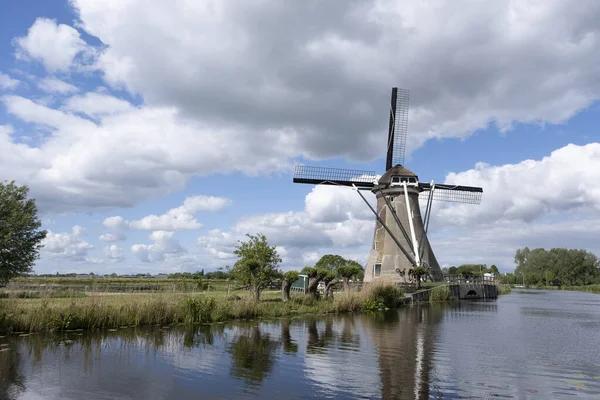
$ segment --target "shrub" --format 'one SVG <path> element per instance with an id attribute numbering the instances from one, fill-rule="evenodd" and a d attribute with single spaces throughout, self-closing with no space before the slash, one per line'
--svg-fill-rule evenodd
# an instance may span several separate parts
<path id="1" fill-rule="evenodd" d="M 401 302 L 404 296 L 403 292 L 393 281 L 382 280 L 371 283 L 363 288 L 362 292 L 363 300 L 363 306 L 365 310 L 374 310 L 389 309 L 397 307 Z"/>
<path id="2" fill-rule="evenodd" d="M 448 286 L 446 285 L 440 285 L 442 286 L 437 286 L 432 289 L 431 290 L 429 294 L 429 301 L 432 302 L 442 302 L 451 300 L 450 290 Z"/>

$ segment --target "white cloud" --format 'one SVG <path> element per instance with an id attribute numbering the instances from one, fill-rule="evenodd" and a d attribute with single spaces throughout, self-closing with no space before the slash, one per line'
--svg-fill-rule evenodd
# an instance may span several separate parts
<path id="1" fill-rule="evenodd" d="M 124 260 L 125 259 L 123 251 L 123 249 L 114 244 L 113 245 L 107 246 L 104 247 L 104 252 L 105 256 L 109 262 L 119 262 Z"/>
<path id="2" fill-rule="evenodd" d="M 72 228 L 72 233 L 56 233 L 48 230 L 46 238 L 42 241 L 43 247 L 42 251 L 53 257 L 58 257 L 67 259 L 71 261 L 87 261 L 88 250 L 93 249 L 92 245 L 85 241 L 82 237 L 83 230 L 84 229 L 77 225 Z"/>
<path id="3" fill-rule="evenodd" d="M 281 252 L 284 267 L 300 268 L 314 259 L 318 260 L 317 253 L 334 248 L 340 252 L 355 255 L 356 247 L 370 245 L 374 221 L 367 215 L 371 212 L 355 191 L 347 187 L 317 186 L 306 197 L 306 210 L 302 211 L 246 216 L 239 219 L 230 232 L 224 232 L 217 229 L 209 231 L 207 235 L 198 238 L 198 244 L 208 256 L 224 260 L 233 260 L 237 257 L 232 253 L 239 240 L 247 240 L 246 234 L 263 233 L 272 245 L 276 245 Z M 361 263 L 367 256 L 366 251 L 363 257 L 355 258 Z M 372 202 L 375 197 L 371 194 L 365 196 Z M 330 212 L 335 215 L 329 217 Z"/>
<path id="4" fill-rule="evenodd" d="M 103 224 L 109 231 L 99 236 L 99 240 L 109 242 L 123 241 L 127 239 L 126 235 L 123 232 L 129 228 L 128 220 L 127 222 L 120 216 L 113 216 L 104 219 Z"/>
<path id="5" fill-rule="evenodd" d="M 584 248 L 600 255 L 600 246 L 595 239 L 600 197 L 596 182 L 600 181 L 600 143 L 592 143 L 584 146 L 568 145 L 539 160 L 526 160 L 520 163 L 495 166 L 481 164 L 472 170 L 448 174 L 444 183 L 480 186 L 485 188 L 481 205 L 469 205 L 435 202 L 429 231 L 430 240 L 438 261 L 445 265 L 479 262 L 501 266 L 505 271 L 513 268 L 512 258 L 516 249 L 526 246 Z M 329 251 L 365 263 L 372 240 L 375 220 L 368 208 L 354 191 L 347 188 L 328 186 L 317 186 L 306 196 L 305 211 L 247 216 L 240 219 L 228 233 L 217 230 L 199 238 L 198 242 L 208 255 L 227 254 L 231 256 L 236 240 L 244 240 L 243 234 L 260 232 L 266 235 L 271 244 L 285 248 L 285 266 L 299 267 L 312 264 Z M 368 200 L 373 201 L 373 195 L 369 194 Z"/>
<path id="6" fill-rule="evenodd" d="M 143 244 L 136 244 L 131 247 L 132 251 L 141 261 L 151 263 L 165 261 L 167 257 L 177 257 L 183 254 L 187 253 L 187 251 L 177 240 L 173 238 L 173 232 L 163 231 L 154 231 L 147 237 L 155 243 L 149 245 Z"/>
<path id="7" fill-rule="evenodd" d="M 0 89 L 3 90 L 10 90 L 14 89 L 19 85 L 20 81 L 16 79 L 11 78 L 8 74 L 0 73 Z"/>
<path id="8" fill-rule="evenodd" d="M 447 206 L 442 204 L 433 209 L 439 218 L 452 226 L 459 224 L 478 224 L 491 222 L 516 221 L 531 222 L 543 217 L 570 211 L 600 211 L 600 189 L 597 184 L 600 180 L 600 143 L 591 143 L 583 146 L 571 144 L 556 150 L 541 160 L 526 160 L 519 163 L 496 166 L 480 163 L 473 169 L 458 173 L 450 173 L 446 178 L 445 183 L 480 186 L 484 189 L 481 206 L 466 205 Z"/>
<path id="9" fill-rule="evenodd" d="M 130 228 L 144 230 L 152 230 L 175 231 L 199 229 L 204 226 L 195 218 L 195 214 L 201 211 L 219 211 L 233 203 L 230 199 L 220 197 L 200 195 L 187 197 L 182 206 L 171 209 L 164 214 L 158 215 L 153 214 L 146 216 L 139 220 L 129 221 L 123 221 L 121 217 L 110 217 L 115 219 L 113 223 L 122 226 L 126 226 Z"/>
<path id="10" fill-rule="evenodd" d="M 78 92 L 80 90 L 75 86 L 56 78 L 52 77 L 47 77 L 40 80 L 37 84 L 40 89 L 46 92 L 52 93 L 67 94 Z"/>
<path id="11" fill-rule="evenodd" d="M 1 142 L 3 153 L 15 154 L 14 158 L 0 159 L 0 168 L 12 169 L 14 177 L 29 184 L 42 209 L 49 211 L 75 211 L 83 209 L 132 206 L 143 200 L 182 189 L 190 177 L 218 172 L 236 171 L 251 175 L 261 172 L 286 170 L 289 164 L 284 155 L 291 155 L 293 151 L 288 145 L 287 136 L 275 131 L 260 139 L 250 141 L 245 132 L 208 126 L 189 120 L 180 120 L 175 109 L 145 107 L 114 115 L 102 115 L 97 123 L 35 103 L 31 100 L 16 96 L 6 96 L 1 98 L 10 113 L 24 121 L 49 129 L 52 133 L 40 147 L 35 148 L 8 140 Z M 264 142 L 282 150 L 273 152 L 265 147 Z"/>
<path id="12" fill-rule="evenodd" d="M 69 25 L 62 24 L 58 24 L 53 20 L 45 18 L 38 18 L 29 29 L 26 36 L 16 38 L 14 41 L 16 48 L 16 57 L 22 59 L 33 59 L 42 62 L 46 69 L 51 72 L 68 70 L 71 67 L 76 56 L 80 53 L 86 51 L 87 47 L 86 43 L 81 39 L 78 31 Z"/>
<path id="13" fill-rule="evenodd" d="M 461 8 L 448 1 L 400 3 L 394 0 L 323 2 L 311 8 L 302 4 L 286 7 L 276 0 L 255 3 L 226 0 L 203 3 L 170 4 L 159 0 L 104 1 L 74 0 L 84 29 L 107 45 L 98 61 L 107 82 L 142 95 L 149 104 L 174 105 L 193 117 L 253 127 L 254 131 L 285 126 L 295 130 L 298 151 L 314 157 L 350 156 L 363 159 L 380 155 L 385 142 L 386 112 L 390 86 L 408 82 L 412 95 L 409 145 L 413 147 L 432 137 L 465 137 L 495 121 L 504 130 L 514 122 L 563 122 L 600 96 L 600 71 L 594 67 L 600 47 L 599 34 L 600 3 L 586 2 L 575 8 L 569 1 L 536 1 L 523 6 L 518 0 L 481 2 L 471 1 Z"/>
<path id="14" fill-rule="evenodd" d="M 103 225 L 108 228 L 115 229 L 121 229 L 125 228 L 127 224 L 126 223 L 124 219 L 120 216 L 111 216 L 113 217 L 108 217 L 103 221 Z"/>
<path id="15" fill-rule="evenodd" d="M 73 0 L 80 21 L 76 23 L 103 43 L 96 66 L 108 84 L 139 94 L 140 104 L 134 105 L 109 93 L 88 93 L 68 99 L 59 111 L 22 97 L 6 96 L 2 101 L 11 115 L 49 133 L 37 150 L 6 139 L 1 150 L 21 155 L 13 160 L 0 160 L 0 169 L 17 171 L 18 177 L 30 185 L 43 210 L 59 211 L 133 206 L 142 201 L 182 189 L 190 177 L 237 171 L 249 175 L 289 171 L 291 160 L 298 157 L 315 159 L 342 156 L 363 160 L 381 156 L 385 147 L 389 90 L 392 85 L 410 82 L 412 101 L 409 138 L 411 148 L 432 137 L 465 137 L 495 121 L 503 130 L 516 121 L 561 123 L 600 97 L 600 71 L 593 67 L 600 48 L 597 25 L 592 22 L 600 18 L 600 5 L 591 2 L 576 8 L 564 1 L 540 2 L 534 7 L 521 7 L 519 3 L 499 1 L 457 9 L 453 4 L 440 1 L 399 6 L 391 1 L 321 3 L 316 7 L 283 7 L 275 0 L 251 3 L 223 0 L 206 7 L 202 3 L 181 5 L 154 0 L 107 1 Z M 64 69 L 76 62 L 79 53 L 91 52 L 75 29 L 46 19 L 37 19 L 26 37 L 16 39 L 18 54 L 39 59 L 53 69 Z M 73 115 L 68 110 L 92 116 L 95 122 Z M 343 218 L 338 210 L 326 218 Z"/>
<path id="16" fill-rule="evenodd" d="M 94 118 L 97 118 L 103 116 L 124 113 L 130 111 L 134 108 L 129 102 L 109 95 L 91 92 L 90 92 L 80 96 L 75 96 L 67 99 L 62 107 L 66 111 L 82 113 Z"/>
<path id="17" fill-rule="evenodd" d="M 106 233 L 99 236 L 99 240 L 107 242 L 123 241 L 126 240 L 126 236 L 122 233 Z"/>

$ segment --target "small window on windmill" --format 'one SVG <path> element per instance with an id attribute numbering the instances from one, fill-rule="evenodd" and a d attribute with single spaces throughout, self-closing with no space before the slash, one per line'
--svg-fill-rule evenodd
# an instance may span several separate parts
<path id="1" fill-rule="evenodd" d="M 374 276 L 379 276 L 381 271 L 381 263 L 375 263 L 374 266 Z"/>
<path id="2" fill-rule="evenodd" d="M 392 183 L 400 183 L 400 177 L 395 176 L 393 177 L 392 178 Z"/>
<path id="3" fill-rule="evenodd" d="M 410 179 L 409 177 L 409 183 L 417 183 L 417 181 L 415 177 L 411 177 Z"/>

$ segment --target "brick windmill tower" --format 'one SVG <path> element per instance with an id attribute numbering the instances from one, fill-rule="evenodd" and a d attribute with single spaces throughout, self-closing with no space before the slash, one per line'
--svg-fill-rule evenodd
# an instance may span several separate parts
<path id="1" fill-rule="evenodd" d="M 385 172 L 380 178 L 375 172 L 345 169 L 296 165 L 293 183 L 336 185 L 352 187 L 361 197 L 374 214 L 376 221 L 372 246 L 368 257 L 364 281 L 369 282 L 386 276 L 400 281 L 400 276 L 397 271 L 407 271 L 416 266 L 426 267 L 432 279 L 438 281 L 442 279 L 441 269 L 431 247 L 427 234 L 433 200 L 475 204 L 479 204 L 484 190 L 479 187 L 426 183 L 421 182 L 416 174 L 403 166 L 405 154 L 408 122 L 409 92 L 404 89 L 393 88 L 391 98 Z M 361 190 L 371 190 L 376 196 L 376 210 L 372 207 L 362 194 Z M 420 198 L 426 205 L 422 214 L 419 202 Z"/>

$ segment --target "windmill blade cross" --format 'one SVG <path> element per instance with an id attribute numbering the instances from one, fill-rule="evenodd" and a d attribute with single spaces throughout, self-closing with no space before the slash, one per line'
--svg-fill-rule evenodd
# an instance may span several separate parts
<path id="1" fill-rule="evenodd" d="M 354 186 L 361 188 L 373 188 L 374 182 L 378 177 L 373 171 L 369 171 L 346 169 L 323 167 L 314 166 L 296 165 L 293 179 L 293 183 L 320 184 L 346 186 Z"/>
<path id="2" fill-rule="evenodd" d="M 408 123 L 409 97 L 409 90 L 403 89 L 393 88 L 390 106 L 390 115 L 388 133 L 386 168 L 388 170 L 397 164 L 404 165 Z"/>
<path id="3" fill-rule="evenodd" d="M 482 187 L 463 186 L 459 185 L 435 184 L 432 199 L 434 200 L 470 204 L 480 204 L 483 192 Z M 428 183 L 420 183 L 419 185 L 424 191 L 420 194 L 419 198 L 426 198 L 429 194 L 432 186 Z"/>

